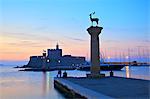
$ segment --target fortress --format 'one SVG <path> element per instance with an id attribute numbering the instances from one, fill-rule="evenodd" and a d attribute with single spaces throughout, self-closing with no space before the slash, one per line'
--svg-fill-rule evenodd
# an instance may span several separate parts
<path id="1" fill-rule="evenodd" d="M 85 64 L 86 60 L 85 62 L 85 57 L 76 56 L 66 55 L 62 55 L 62 49 L 59 49 L 59 45 L 57 43 L 56 48 L 57 49 L 47 49 L 47 54 L 46 51 L 44 51 L 42 56 L 30 56 L 30 59 L 27 65 L 26 66 L 26 67 L 33 68 L 39 68 L 48 69 L 57 67 L 58 69 L 58 67 L 61 68 L 65 67 L 66 68 L 75 68 L 84 64 Z"/>

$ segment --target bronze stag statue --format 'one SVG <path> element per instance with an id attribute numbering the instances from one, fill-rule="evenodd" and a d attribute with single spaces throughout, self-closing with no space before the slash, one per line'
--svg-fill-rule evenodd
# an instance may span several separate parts
<path id="1" fill-rule="evenodd" d="M 93 25 L 94 20 L 97 24 L 98 26 L 98 23 L 99 19 L 97 18 L 92 18 L 92 14 L 93 15 L 96 13 L 94 12 L 89 15 L 90 17 L 91 23 L 92 21 L 92 27 Z"/>

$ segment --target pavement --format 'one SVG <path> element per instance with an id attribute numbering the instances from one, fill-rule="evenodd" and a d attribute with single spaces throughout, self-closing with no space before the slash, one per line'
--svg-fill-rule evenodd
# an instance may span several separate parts
<path id="1" fill-rule="evenodd" d="M 107 98 L 132 99 L 150 99 L 150 80 L 133 79 L 129 78 L 117 77 L 108 77 L 97 79 L 87 78 L 83 78 L 84 77 L 80 78 L 55 78 L 56 81 L 56 79 L 58 80 L 73 90 L 74 90 L 80 94 L 84 95 L 84 96 L 86 95 L 91 98 L 94 97 L 96 99 L 101 98 L 101 97 L 106 99 Z M 94 94 L 93 96 L 91 95 Z"/>

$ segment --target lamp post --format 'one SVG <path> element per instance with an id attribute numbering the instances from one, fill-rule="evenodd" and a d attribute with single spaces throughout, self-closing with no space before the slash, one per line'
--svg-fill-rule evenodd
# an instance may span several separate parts
<path id="1" fill-rule="evenodd" d="M 112 57 L 108 56 L 107 58 L 108 60 L 108 64 L 110 64 L 110 58 Z"/>
<path id="2" fill-rule="evenodd" d="M 128 64 L 126 65 L 129 65 L 129 56 L 124 57 L 126 58 Z"/>
<path id="3" fill-rule="evenodd" d="M 114 74 L 112 70 L 112 68 L 110 64 L 111 64 L 110 61 L 111 57 L 109 55 L 108 57 L 108 64 L 111 71 L 110 70 L 110 74 L 111 78 Z"/>

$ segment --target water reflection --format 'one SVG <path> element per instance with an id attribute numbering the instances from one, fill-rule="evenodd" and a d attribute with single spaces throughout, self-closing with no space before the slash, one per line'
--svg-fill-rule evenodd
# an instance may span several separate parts
<path id="1" fill-rule="evenodd" d="M 41 94 L 42 92 L 42 99 L 51 99 L 52 96 L 54 99 L 64 99 L 64 97 L 55 89 L 54 88 L 53 81 L 56 74 L 56 72 L 54 71 L 52 72 L 42 72 L 42 77 L 41 75 L 42 80 L 41 84 L 42 82 L 41 88 L 42 86 L 41 92 L 42 90 Z"/>
<path id="2" fill-rule="evenodd" d="M 126 73 L 126 77 L 129 78 L 131 77 L 130 68 L 130 66 L 125 66 Z"/>
<path id="3" fill-rule="evenodd" d="M 43 89 L 42 87 L 43 91 L 44 92 L 42 92 L 44 97 L 46 94 L 47 96 L 47 92 L 48 93 L 51 86 L 50 87 L 49 81 L 50 83 L 49 72 L 43 72 L 42 77 L 43 75 L 43 79 L 42 82 L 43 80 L 42 85 Z"/>
<path id="4" fill-rule="evenodd" d="M 54 90 L 53 80 L 55 76 L 56 78 L 57 72 L 58 71 L 44 72 L 18 72 L 18 70 L 13 68 L 9 66 L 10 67 L 0 67 L 0 99 L 64 99 L 64 98 L 55 88 Z M 114 75 L 116 76 L 123 77 L 132 78 L 145 79 L 150 80 L 150 67 L 138 67 L 134 66 L 134 67 L 127 66 L 120 71 L 114 71 Z M 85 71 L 71 70 L 69 71 L 68 72 L 67 70 L 68 76 L 75 77 L 86 77 L 86 74 L 89 73 Z M 109 71 L 103 71 L 101 72 L 106 74 L 106 76 L 109 76 Z"/>

